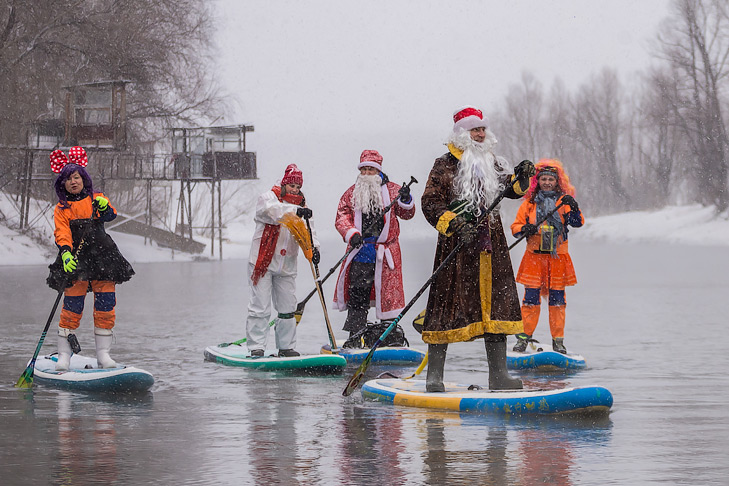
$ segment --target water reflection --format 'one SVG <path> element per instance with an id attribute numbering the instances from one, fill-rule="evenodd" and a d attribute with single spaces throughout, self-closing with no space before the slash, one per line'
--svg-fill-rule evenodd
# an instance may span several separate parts
<path id="1" fill-rule="evenodd" d="M 507 473 L 509 461 L 506 461 L 508 441 L 506 427 L 486 427 L 483 434 L 463 444 L 459 437 L 448 437 L 454 430 L 452 420 L 447 421 L 440 417 L 426 418 L 425 425 L 427 446 L 423 458 L 426 474 L 426 484 L 438 485 L 447 484 L 466 484 L 501 485 L 510 484 Z"/>
<path id="2" fill-rule="evenodd" d="M 248 429 L 247 445 L 249 457 L 250 474 L 257 484 L 279 484 L 287 482 L 296 477 L 299 466 L 297 462 L 298 439 L 295 425 L 300 418 L 296 401 L 288 398 L 298 395 L 298 383 L 296 379 L 279 377 L 275 379 L 263 380 L 247 388 L 246 408 L 250 425 Z"/>
<path id="3" fill-rule="evenodd" d="M 69 394 L 62 394 L 57 397 L 58 415 L 58 449 L 59 459 L 53 476 L 58 484 L 104 483 L 108 484 L 115 482 L 118 478 L 117 464 L 118 460 L 114 418 L 109 415 L 102 413 L 89 417 L 82 418 L 79 413 L 79 407 Z"/>
<path id="4" fill-rule="evenodd" d="M 340 421 L 341 439 L 339 459 L 342 477 L 347 478 L 354 484 L 383 483 L 398 485 L 406 483 L 405 476 L 402 466 L 404 462 L 402 456 L 406 451 L 404 444 L 402 417 L 397 410 L 378 410 L 378 414 L 373 414 L 371 410 L 355 405 L 350 413 L 344 414 Z"/>
<path id="5" fill-rule="evenodd" d="M 150 405 L 152 401 L 152 393 L 139 395 L 111 394 L 78 394 L 62 391 L 57 394 L 55 399 L 57 410 L 57 436 L 58 444 L 57 451 L 58 457 L 53 466 L 52 480 L 53 484 L 69 485 L 80 484 L 113 484 L 120 480 L 119 464 L 124 462 L 117 456 L 121 440 L 117 435 L 118 425 L 116 416 L 119 412 L 118 405 L 137 407 Z M 89 413 L 89 407 L 93 407 L 93 413 Z"/>

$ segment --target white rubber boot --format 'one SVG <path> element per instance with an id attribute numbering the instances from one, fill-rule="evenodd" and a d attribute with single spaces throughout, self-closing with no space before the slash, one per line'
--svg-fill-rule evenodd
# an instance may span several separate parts
<path id="1" fill-rule="evenodd" d="M 58 371 L 67 371 L 70 366 L 70 359 L 72 354 L 72 350 L 67 338 L 68 334 L 73 332 L 69 329 L 59 327 L 58 334 L 58 360 L 55 369 Z"/>
<path id="2" fill-rule="evenodd" d="M 99 368 L 115 368 L 117 365 L 115 361 L 110 357 L 109 352 L 112 344 L 113 336 L 112 330 L 95 327 L 94 332 L 96 348 L 97 363 Z"/>

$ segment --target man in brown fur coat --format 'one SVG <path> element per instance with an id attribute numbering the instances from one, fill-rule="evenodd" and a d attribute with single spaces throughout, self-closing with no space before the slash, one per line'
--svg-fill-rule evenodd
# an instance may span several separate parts
<path id="1" fill-rule="evenodd" d="M 501 219 L 496 208 L 486 219 L 480 216 L 512 180 L 517 179 L 505 193 L 506 198 L 519 199 L 528 188 L 535 166 L 528 160 L 517 165 L 512 176 L 507 160 L 492 153 L 496 140 L 480 110 L 465 106 L 454 113 L 454 127 L 448 143 L 448 152 L 436 160 L 420 203 L 427 221 L 438 230 L 439 235 L 434 264 L 435 270 L 462 240 L 463 245 L 456 256 L 435 278 L 430 290 L 422 336 L 428 347 L 429 362 L 425 389 L 430 392 L 444 392 L 443 371 L 448 343 L 462 342 L 484 337 L 489 369 L 489 389 L 494 390 L 521 389 L 522 383 L 508 374 L 506 367 L 506 336 L 523 332 L 519 300 Z"/>

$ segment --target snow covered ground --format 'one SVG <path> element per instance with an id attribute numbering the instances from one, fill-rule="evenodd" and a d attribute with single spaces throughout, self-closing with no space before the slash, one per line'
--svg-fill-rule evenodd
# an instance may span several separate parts
<path id="1" fill-rule="evenodd" d="M 671 206 L 655 211 L 638 211 L 593 218 L 589 218 L 584 227 L 571 233 L 576 237 L 582 239 L 623 243 L 660 242 L 683 245 L 716 246 L 729 245 L 729 216 L 726 212 L 717 216 L 713 208 L 696 205 L 683 206 Z M 218 259 L 218 244 L 216 239 L 214 256 L 210 256 L 210 241 L 196 238 L 209 246 L 201 255 L 193 255 L 172 251 L 149 243 L 145 244 L 143 238 L 111 231 L 110 233 L 126 257 L 132 262 L 151 262 L 186 261 L 202 258 Z M 48 264 L 55 255 L 51 255 L 48 250 L 27 237 L 0 224 L 0 241 L 3 257 L 0 261 L 0 265 L 35 265 Z M 227 225 L 223 247 L 224 259 L 247 259 L 253 228 L 252 218 L 243 218 Z M 338 238 L 334 230 L 320 227 L 319 232 L 321 238 Z M 509 218 L 504 217 L 505 226 L 509 225 Z M 417 235 L 421 234 L 420 230 L 425 228 L 418 228 Z"/>

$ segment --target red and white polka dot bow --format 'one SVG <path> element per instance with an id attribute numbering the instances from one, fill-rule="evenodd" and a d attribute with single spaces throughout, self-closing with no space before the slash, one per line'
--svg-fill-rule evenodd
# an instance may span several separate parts
<path id="1" fill-rule="evenodd" d="M 74 146 L 69 151 L 68 158 L 63 151 L 59 149 L 54 151 L 50 155 L 50 162 L 51 170 L 55 173 L 60 173 L 64 166 L 70 163 L 82 167 L 86 167 L 88 163 L 88 157 L 86 152 L 81 146 Z"/>

